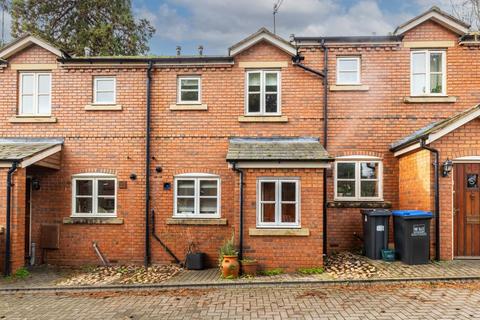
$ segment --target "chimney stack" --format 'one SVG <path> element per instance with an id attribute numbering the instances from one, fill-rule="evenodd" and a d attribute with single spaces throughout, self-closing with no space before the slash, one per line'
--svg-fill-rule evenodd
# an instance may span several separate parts
<path id="1" fill-rule="evenodd" d="M 204 49 L 203 45 L 199 45 L 198 50 L 198 54 L 201 56 L 203 56 L 203 49 Z"/>
<path id="2" fill-rule="evenodd" d="M 181 46 L 176 46 L 176 55 L 179 56 L 181 55 Z"/>

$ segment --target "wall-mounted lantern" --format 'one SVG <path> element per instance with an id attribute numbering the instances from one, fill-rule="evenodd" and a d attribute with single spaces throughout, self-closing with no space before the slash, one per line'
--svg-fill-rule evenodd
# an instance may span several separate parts
<path id="1" fill-rule="evenodd" d="M 443 167 L 442 175 L 443 177 L 447 177 L 450 173 L 452 170 L 453 166 L 453 162 L 449 159 L 447 157 L 447 159 L 443 164 L 442 169 Z"/>

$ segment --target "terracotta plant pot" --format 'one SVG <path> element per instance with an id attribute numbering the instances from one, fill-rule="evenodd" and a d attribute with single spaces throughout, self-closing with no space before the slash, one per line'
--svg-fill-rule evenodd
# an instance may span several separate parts
<path id="1" fill-rule="evenodd" d="M 224 256 L 222 261 L 221 270 L 223 278 L 237 278 L 239 274 L 239 268 L 240 266 L 238 260 L 238 256 L 234 255 L 232 256 Z"/>
<path id="2" fill-rule="evenodd" d="M 257 274 L 258 264 L 258 263 L 255 259 L 254 261 L 242 262 L 242 270 L 243 274 L 251 276 L 255 276 Z"/>

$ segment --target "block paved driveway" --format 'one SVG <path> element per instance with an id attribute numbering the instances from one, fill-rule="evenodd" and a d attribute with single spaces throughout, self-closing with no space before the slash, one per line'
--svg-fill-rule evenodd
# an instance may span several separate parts
<path id="1" fill-rule="evenodd" d="M 0 319 L 236 319 L 470 319 L 480 319 L 480 282 L 466 282 L 466 283 L 418 284 L 333 285 L 250 287 L 237 287 L 198 289 L 181 289 L 141 291 L 80 292 L 49 292 L 0 294 Z"/>

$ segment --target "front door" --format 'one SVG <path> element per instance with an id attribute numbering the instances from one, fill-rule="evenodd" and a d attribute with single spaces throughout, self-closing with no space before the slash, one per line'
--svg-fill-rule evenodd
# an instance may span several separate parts
<path id="1" fill-rule="evenodd" d="M 455 193 L 454 200 L 454 226 L 455 256 L 460 257 L 480 257 L 480 167 L 480 163 L 475 163 L 463 164 L 454 164 L 454 189 Z"/>

